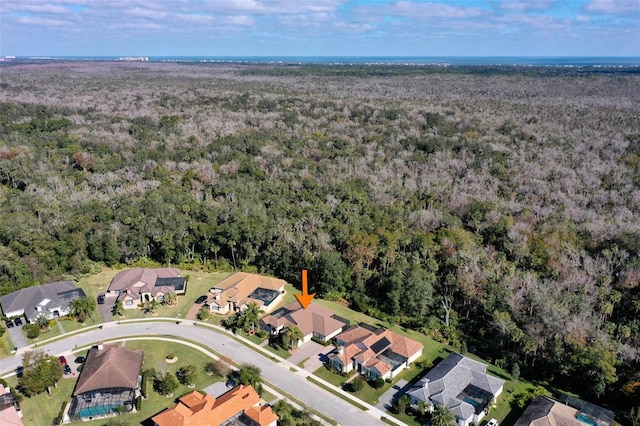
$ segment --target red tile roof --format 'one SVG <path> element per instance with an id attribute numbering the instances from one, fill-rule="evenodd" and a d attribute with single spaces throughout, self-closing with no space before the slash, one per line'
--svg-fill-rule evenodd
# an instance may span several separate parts
<path id="1" fill-rule="evenodd" d="M 262 401 L 256 391 L 250 386 L 240 385 L 217 398 L 194 391 L 181 398 L 176 406 L 167 409 L 152 418 L 155 425 L 160 426 L 210 426 L 219 425 L 242 412 L 261 426 L 268 426 L 278 419 L 272 409 Z"/>

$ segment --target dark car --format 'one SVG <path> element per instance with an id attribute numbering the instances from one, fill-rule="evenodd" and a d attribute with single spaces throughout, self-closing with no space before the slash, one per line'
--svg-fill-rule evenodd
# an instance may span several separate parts
<path id="1" fill-rule="evenodd" d="M 18 378 L 21 378 L 23 375 L 24 371 L 24 367 L 20 366 L 18 366 L 15 371 Z"/>
<path id="2" fill-rule="evenodd" d="M 22 321 L 20 317 L 16 317 L 14 320 L 14 322 L 16 326 L 20 326 L 22 325 Z"/>
<path id="3" fill-rule="evenodd" d="M 196 304 L 200 304 L 205 302 L 207 300 L 207 296 L 205 295 L 201 295 L 203 296 L 198 297 L 195 302 Z"/>
<path id="4" fill-rule="evenodd" d="M 105 296 L 102 294 L 101 294 L 97 296 L 97 303 L 100 304 L 104 304 L 105 302 Z"/>
<path id="5" fill-rule="evenodd" d="M 11 328 L 14 327 L 14 323 L 10 320 L 6 320 L 5 323 L 7 328 Z"/>
<path id="6" fill-rule="evenodd" d="M 84 356 L 80 356 L 76 358 L 75 361 L 76 364 L 81 364 L 85 362 L 86 358 Z"/>
<path id="7" fill-rule="evenodd" d="M 63 368 L 64 374 L 66 375 L 71 374 L 72 371 L 69 365 L 65 364 Z"/>
<path id="8" fill-rule="evenodd" d="M 65 357 L 63 356 L 59 356 L 60 363 L 63 365 L 67 365 L 67 361 Z"/>

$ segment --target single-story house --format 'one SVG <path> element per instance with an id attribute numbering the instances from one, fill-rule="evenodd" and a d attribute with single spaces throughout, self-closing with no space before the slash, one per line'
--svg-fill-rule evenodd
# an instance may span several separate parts
<path id="1" fill-rule="evenodd" d="M 197 391 L 193 391 L 180 398 L 178 404 L 173 407 L 166 409 L 152 418 L 154 426 L 189 426 L 222 425 L 277 426 L 278 416 L 273 412 L 271 407 L 262 400 L 254 389 L 249 385 L 239 385 L 217 398 L 210 395 L 204 395 Z"/>
<path id="2" fill-rule="evenodd" d="M 19 404 L 12 393 L 11 393 L 9 388 L 6 388 L 0 383 L 0 425 L 5 426 L 24 426 L 22 419 L 22 412 Z"/>
<path id="3" fill-rule="evenodd" d="M 375 329 L 365 325 L 356 325 L 336 336 L 335 340 L 337 347 L 329 356 L 329 362 L 332 367 L 344 373 L 348 373 L 354 369 L 364 376 L 373 379 L 380 377 L 385 378 L 391 378 L 404 368 L 408 366 L 422 355 L 423 344 L 383 328 Z"/>
<path id="4" fill-rule="evenodd" d="M 276 335 L 280 333 L 285 329 L 289 327 L 296 326 L 301 330 L 303 337 L 297 344 L 305 343 L 314 337 L 323 341 L 328 342 L 342 331 L 346 324 L 341 320 L 330 310 L 313 303 L 309 304 L 305 310 L 297 301 L 279 309 L 272 314 L 265 317 L 260 320 L 260 328 L 267 331 L 272 335 Z"/>
<path id="5" fill-rule="evenodd" d="M 72 395 L 73 399 L 68 415 L 70 420 L 84 420 L 115 415 L 121 411 L 130 412 L 135 410 L 135 401 L 140 392 L 141 374 L 143 359 L 143 351 L 134 351 L 114 345 L 99 344 L 89 351 Z"/>
<path id="6" fill-rule="evenodd" d="M 503 389 L 504 381 L 486 373 L 487 365 L 457 353 L 452 353 L 433 368 L 407 392 L 411 400 L 411 405 L 417 408 L 418 403 L 423 400 L 431 410 L 437 404 L 444 405 L 452 411 L 456 417 L 457 426 L 467 426 L 478 423 L 488 411 L 491 403 L 496 401 Z"/>
<path id="7" fill-rule="evenodd" d="M 614 416 L 613 412 L 574 397 L 568 397 L 560 398 L 563 402 L 557 401 L 544 396 L 539 396 L 530 403 L 516 422 L 514 426 L 539 426 L 552 425 L 575 426 L 610 426 L 614 424 Z"/>
<path id="8" fill-rule="evenodd" d="M 283 280 L 256 274 L 241 272 L 237 272 L 230 275 L 210 289 L 206 304 L 212 313 L 223 314 L 245 310 L 250 303 L 254 303 L 258 305 L 263 312 L 270 312 L 281 301 L 285 293 L 285 286 L 286 282 Z"/>
<path id="9" fill-rule="evenodd" d="M 180 270 L 176 268 L 135 268 L 122 271 L 115 275 L 108 288 L 105 297 L 116 297 L 118 301 L 122 301 L 125 309 L 135 309 L 138 305 L 155 300 L 161 303 L 165 294 L 172 293 L 183 296 L 186 292 L 186 279 L 180 276 Z"/>
<path id="10" fill-rule="evenodd" d="M 64 316 L 69 314 L 71 301 L 80 298 L 87 297 L 82 289 L 76 287 L 72 282 L 66 281 L 62 281 L 21 289 L 6 295 L 0 298 L 0 303 L 4 316 L 11 318 L 24 315 L 27 321 L 31 323 L 35 323 L 38 317 L 42 315 L 48 319 L 52 319 Z"/>

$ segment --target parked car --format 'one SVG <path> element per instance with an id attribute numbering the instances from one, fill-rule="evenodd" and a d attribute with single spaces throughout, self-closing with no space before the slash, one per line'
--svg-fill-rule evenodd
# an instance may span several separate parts
<path id="1" fill-rule="evenodd" d="M 105 302 L 105 295 L 101 294 L 97 296 L 97 303 L 100 304 L 104 304 Z"/>
<path id="2" fill-rule="evenodd" d="M 498 422 L 497 419 L 493 418 L 491 419 L 490 419 L 488 423 L 487 422 L 486 426 L 498 426 Z"/>
<path id="3" fill-rule="evenodd" d="M 16 326 L 20 326 L 22 325 L 22 321 L 20 317 L 16 317 L 14 320 L 14 322 Z"/>
<path id="4" fill-rule="evenodd" d="M 14 325 L 13 321 L 9 320 L 5 320 L 5 323 L 7 328 L 11 328 L 15 326 Z"/>
<path id="5" fill-rule="evenodd" d="M 67 361 L 65 357 L 63 356 L 59 356 L 60 363 L 63 365 L 67 365 Z"/>
<path id="6" fill-rule="evenodd" d="M 198 297 L 195 301 L 196 304 L 200 304 L 205 302 L 207 300 L 207 296 L 205 295 L 201 295 L 203 296 Z"/>
<path id="7" fill-rule="evenodd" d="M 24 371 L 24 367 L 20 366 L 18 366 L 15 371 L 18 378 L 21 378 L 23 375 Z"/>
<path id="8" fill-rule="evenodd" d="M 63 368 L 64 374 L 67 375 L 72 373 L 72 371 L 69 365 L 65 364 Z"/>
<path id="9" fill-rule="evenodd" d="M 83 356 L 78 356 L 80 357 L 75 358 L 75 363 L 77 364 L 81 364 L 85 362 L 86 358 Z"/>

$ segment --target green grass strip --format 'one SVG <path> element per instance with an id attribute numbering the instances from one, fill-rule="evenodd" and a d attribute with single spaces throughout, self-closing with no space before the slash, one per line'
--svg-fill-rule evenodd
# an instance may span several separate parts
<path id="1" fill-rule="evenodd" d="M 315 379 L 311 375 L 306 377 L 308 378 L 306 379 L 327 391 L 344 400 L 350 403 L 358 408 L 363 411 L 367 411 L 369 407 L 366 407 L 347 397 L 341 393 L 330 387 L 323 384 Z"/>
<path id="2" fill-rule="evenodd" d="M 282 390 L 275 387 L 269 383 L 267 384 L 275 389 L 288 400 L 293 401 L 301 407 L 306 408 L 310 412 L 321 418 L 330 424 L 336 426 L 339 424 L 336 421 L 326 416 L 312 408 L 307 407 L 305 403 L 302 402 L 295 397 Z"/>

